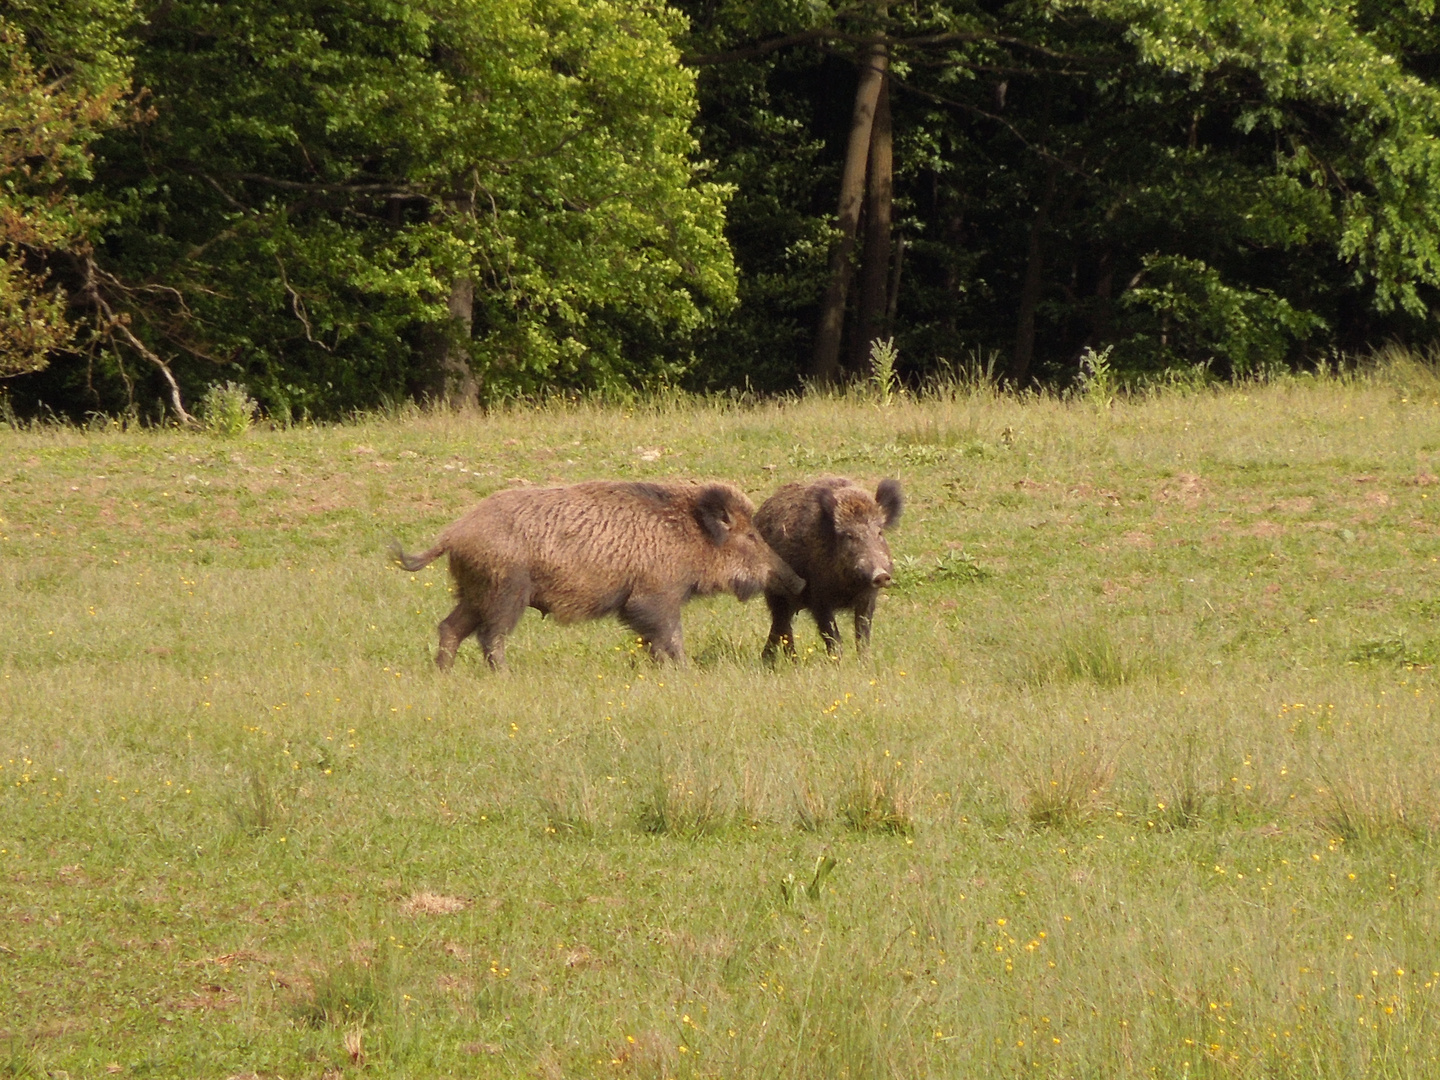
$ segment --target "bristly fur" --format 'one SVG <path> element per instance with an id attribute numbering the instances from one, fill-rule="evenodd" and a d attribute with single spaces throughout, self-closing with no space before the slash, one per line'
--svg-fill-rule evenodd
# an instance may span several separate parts
<path id="1" fill-rule="evenodd" d="M 829 654 L 839 656 L 840 644 L 835 612 L 853 610 L 858 650 L 867 649 L 878 591 L 890 581 L 894 565 L 883 533 L 897 525 L 904 507 L 900 482 L 889 478 L 880 482 L 874 496 L 849 479 L 827 476 L 808 485 L 790 484 L 782 486 L 762 505 L 754 521 L 769 544 L 807 583 L 798 598 L 767 590 L 766 599 L 772 615 L 772 626 L 763 654 L 768 660 L 782 647 L 788 655 L 795 655 L 793 617 L 799 610 L 809 610 L 816 621 Z"/>
<path id="2" fill-rule="evenodd" d="M 763 590 L 797 594 L 804 584 L 761 538 L 753 523 L 754 506 L 746 496 L 730 484 L 591 482 L 564 487 L 511 489 L 492 494 L 442 532 L 433 548 L 415 557 L 395 549 L 396 560 L 407 569 L 417 569 L 447 552 L 458 604 L 441 625 L 437 665 L 448 669 L 462 640 L 475 633 L 492 667 L 503 667 L 505 639 L 528 606 L 566 623 L 615 614 L 639 635 L 656 657 L 684 660 L 679 608 L 692 596 L 729 592 L 743 599 Z"/>

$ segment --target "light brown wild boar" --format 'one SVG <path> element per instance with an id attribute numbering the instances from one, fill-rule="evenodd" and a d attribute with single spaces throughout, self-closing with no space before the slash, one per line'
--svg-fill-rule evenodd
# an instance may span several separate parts
<path id="1" fill-rule="evenodd" d="M 795 655 L 793 620 L 795 612 L 808 609 L 816 620 L 829 656 L 839 657 L 840 643 L 835 612 L 853 609 L 857 650 L 867 651 L 878 591 L 890 583 L 894 567 L 884 532 L 897 525 L 904 505 L 899 481 L 892 479 L 881 480 L 874 495 L 846 478 L 826 477 L 807 485 L 795 483 L 782 486 L 761 506 L 754 523 L 771 546 L 807 583 L 799 596 L 766 589 L 766 598 L 773 622 L 763 654 L 769 660 L 782 647 L 788 655 Z"/>
<path id="2" fill-rule="evenodd" d="M 462 640 L 474 632 L 492 669 L 504 668 L 505 641 L 528 605 L 564 624 L 614 614 L 641 637 L 653 656 L 684 662 L 680 610 L 690 597 L 729 592 L 743 601 L 762 591 L 783 595 L 799 594 L 805 583 L 767 545 L 753 524 L 754 506 L 740 490 L 726 483 L 663 483 L 595 481 L 561 487 L 509 489 L 492 494 L 442 532 L 433 548 L 410 557 L 395 543 L 391 552 L 403 568 L 414 572 L 446 553 L 458 603 L 439 625 L 438 667 L 448 669 Z"/>

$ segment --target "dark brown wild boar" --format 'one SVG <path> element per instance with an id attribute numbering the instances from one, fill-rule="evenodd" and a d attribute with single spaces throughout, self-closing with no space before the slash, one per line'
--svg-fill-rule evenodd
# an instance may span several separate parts
<path id="1" fill-rule="evenodd" d="M 754 523 L 771 546 L 805 581 L 804 590 L 797 595 L 766 589 L 766 600 L 772 614 L 772 625 L 763 656 L 772 659 L 779 647 L 795 655 L 793 616 L 799 610 L 809 610 L 816 621 L 829 655 L 838 657 L 841 645 L 835 617 L 837 610 L 853 610 L 857 647 L 862 654 L 868 647 L 872 620 L 879 590 L 890 583 L 894 567 L 884 533 L 898 524 L 904 501 L 898 480 L 881 480 L 874 495 L 848 479 L 829 476 L 808 485 L 790 484 L 782 486 L 761 506 Z"/>
<path id="2" fill-rule="evenodd" d="M 492 494 L 442 532 L 433 548 L 410 557 L 395 543 L 391 552 L 403 568 L 414 572 L 446 553 L 458 603 L 439 625 L 438 667 L 448 669 L 462 640 L 474 632 L 491 667 L 503 669 L 505 641 L 528 605 L 564 624 L 614 614 L 641 637 L 653 656 L 684 662 L 680 610 L 690 597 L 728 592 L 744 600 L 762 591 L 783 595 L 799 593 L 804 584 L 762 539 L 753 522 L 754 504 L 737 488 L 725 483 L 662 483 L 593 481 L 562 487 L 509 489 Z"/>

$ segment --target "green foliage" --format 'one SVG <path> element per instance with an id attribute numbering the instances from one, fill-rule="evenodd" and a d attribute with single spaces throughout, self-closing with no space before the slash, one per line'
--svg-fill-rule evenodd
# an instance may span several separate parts
<path id="1" fill-rule="evenodd" d="M 966 0 L 880 5 L 621 0 L 362 0 L 358 3 L 175 0 L 138 12 L 131 0 L 22 0 L 0 15 L 0 377 L 15 377 L 14 402 L 23 413 L 147 410 L 172 369 L 187 400 L 226 380 L 243 382 L 271 414 L 323 416 L 446 394 L 450 375 L 468 366 L 485 401 L 558 389 L 626 393 L 637 387 L 796 389 L 824 283 L 860 41 L 879 33 L 890 41 L 896 163 L 894 217 L 903 246 L 893 343 L 915 385 L 956 375 L 943 357 L 1016 357 L 1022 328 L 1034 325 L 1033 375 L 1054 386 L 1097 385 L 1081 358 L 1109 356 L 1115 385 L 1153 381 L 1176 369 L 1246 377 L 1382 337 L 1429 338 L 1440 277 L 1440 105 L 1432 8 L 1395 0 L 1345 5 L 1134 0 L 1068 0 L 1058 5 L 985 5 Z M 966 379 L 1005 377 L 1004 363 L 966 366 Z"/>
<path id="2" fill-rule="evenodd" d="M 1276 154 L 1277 179 L 1292 175 L 1314 190 L 1328 192 L 1339 228 L 1335 254 L 1356 268 L 1373 290 L 1374 303 L 1381 312 L 1397 306 L 1420 315 L 1427 309 L 1419 287 L 1440 283 L 1440 132 L 1440 90 L 1403 70 L 1385 50 L 1384 41 L 1366 34 L 1353 9 L 1324 5 L 1298 7 L 1280 2 L 1195 4 L 1164 0 L 1101 0 L 1086 5 L 1100 15 L 1125 21 L 1144 61 L 1188 78 L 1193 86 L 1224 84 L 1234 69 L 1253 73 L 1265 97 L 1237 109 L 1232 122 L 1240 134 L 1262 133 L 1283 138 L 1285 147 Z M 1302 124 L 1298 106 L 1317 109 L 1329 123 L 1319 127 Z M 1261 220 L 1262 227 L 1285 227 L 1288 222 Z"/>
<path id="3" fill-rule="evenodd" d="M 787 906 L 795 906 L 803 900 L 818 901 L 823 893 L 825 882 L 838 864 L 836 859 L 827 853 L 823 853 L 816 858 L 813 871 L 808 882 L 796 876 L 793 871 L 785 875 L 780 882 L 780 889 L 782 900 Z"/>
<path id="4" fill-rule="evenodd" d="M 91 145 L 102 133 L 124 121 L 121 106 L 128 88 L 128 67 L 119 32 L 135 18 L 130 0 L 88 0 L 74 4 L 29 3 L 11 6 L 0 17 L 0 379 L 42 370 L 55 352 L 70 345 L 76 331 L 66 310 L 70 298 L 46 267 L 46 259 L 84 251 L 103 214 L 76 194 L 74 185 L 91 177 Z"/>
<path id="5" fill-rule="evenodd" d="M 725 188 L 702 178 L 692 160 L 693 76 L 675 62 L 676 17 L 645 3 L 532 0 L 523 5 L 434 0 L 335 6 L 309 2 L 207 4 L 183 1 L 158 10 L 136 55 L 136 78 L 153 91 L 154 120 L 143 129 L 106 142 L 98 178 L 116 202 L 117 221 L 107 234 L 106 261 L 122 281 L 162 280 L 168 291 L 128 295 L 143 337 L 174 360 L 186 384 L 202 387 L 222 371 L 242 379 L 269 409 L 323 415 L 434 389 L 438 354 L 456 335 L 490 394 L 549 385 L 593 386 L 684 369 L 684 338 L 734 295 L 733 271 L 721 230 Z M 450 326 L 452 285 L 461 280 L 473 287 L 472 337 Z"/>
<path id="6" fill-rule="evenodd" d="M 1158 256 L 1142 259 L 1142 282 L 1129 289 L 1120 302 L 1132 312 L 1132 336 L 1125 342 L 1125 353 L 1136 367 L 1146 363 L 1163 368 L 1221 361 L 1236 375 L 1248 375 L 1284 366 L 1293 344 L 1327 328 L 1325 322 L 1314 313 L 1294 309 L 1288 301 L 1267 289 L 1251 290 L 1226 285 L 1218 271 L 1201 261 L 1175 256 Z"/>
<path id="7" fill-rule="evenodd" d="M 971 554 L 962 550 L 946 550 L 931 563 L 912 555 L 901 555 L 896 558 L 897 576 L 896 589 L 907 590 L 918 585 L 930 583 L 953 584 L 973 584 L 987 579 L 991 575 Z"/>
<path id="8" fill-rule="evenodd" d="M 893 338 L 877 339 L 871 342 L 869 352 L 872 373 L 870 379 L 877 402 L 883 407 L 891 405 L 899 389 L 896 367 L 898 352 L 895 347 Z"/>
<path id="9" fill-rule="evenodd" d="M 1411 668 L 1432 663 L 1438 658 L 1433 642 L 1421 643 L 1414 642 L 1402 631 L 1358 643 L 1349 651 L 1349 661 L 1359 664 L 1389 663 Z"/>
<path id="10" fill-rule="evenodd" d="M 792 372 L 803 371 L 818 294 L 813 238 L 831 219 L 854 82 L 845 60 L 857 36 L 880 25 L 891 36 L 896 137 L 896 229 L 908 239 L 899 295 L 899 345 L 918 370 L 944 370 L 937 357 L 1014 350 L 1019 301 L 1034 252 L 1042 285 L 1035 317 L 1037 375 L 1069 385 L 1085 350 L 1112 346 L 1117 379 L 1208 363 L 1227 377 L 1293 364 L 1323 348 L 1387 334 L 1423 337 L 1433 331 L 1426 298 L 1440 281 L 1440 102 L 1426 48 L 1427 22 L 1406 5 L 1195 4 L 1165 0 L 1073 0 L 1060 9 L 939 2 L 886 9 L 693 4 L 692 53 L 728 59 L 701 67 L 702 145 L 737 186 L 729 232 L 741 270 L 738 329 L 763 316 L 771 335 L 757 351 L 768 375 L 783 349 Z M 823 51 L 765 46 L 809 34 L 830 33 Z M 1048 182 L 1059 178 L 1034 249 L 1030 233 Z M 716 340 L 713 367 L 723 367 L 734 337 Z"/>
<path id="11" fill-rule="evenodd" d="M 1118 387 L 1115 370 L 1111 360 L 1112 346 L 1108 346 L 1099 352 L 1087 346 L 1081 353 L 1079 364 L 1080 374 L 1078 387 L 1082 397 L 1093 404 L 1108 405 L 1113 399 Z"/>
<path id="12" fill-rule="evenodd" d="M 258 409 L 257 403 L 250 397 L 247 388 L 242 384 L 228 381 L 223 384 L 214 384 L 206 392 L 200 404 L 199 414 L 204 427 L 213 434 L 227 438 L 235 438 L 245 433 L 250 428 Z"/>

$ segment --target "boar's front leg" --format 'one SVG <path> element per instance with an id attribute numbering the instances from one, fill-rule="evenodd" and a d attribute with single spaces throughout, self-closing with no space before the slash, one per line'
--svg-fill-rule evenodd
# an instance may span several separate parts
<path id="1" fill-rule="evenodd" d="M 828 655 L 833 659 L 838 659 L 841 652 L 841 641 L 834 611 L 828 609 L 813 609 L 813 613 Z"/>
<path id="2" fill-rule="evenodd" d="M 862 656 L 868 653 L 874 612 L 879 591 L 872 589 L 863 593 L 856 599 L 854 609 L 854 619 L 857 653 Z"/>
<path id="3" fill-rule="evenodd" d="M 669 659 L 683 665 L 686 661 L 684 650 L 680 614 L 681 605 L 678 599 L 661 594 L 643 594 L 629 597 L 620 612 L 621 621 L 638 635 L 647 649 L 656 660 Z"/>
<path id="4" fill-rule="evenodd" d="M 438 626 L 439 646 L 435 661 L 438 668 L 444 672 L 452 667 L 457 650 L 461 642 L 478 628 L 481 622 L 481 617 L 465 600 L 461 600 L 452 611 Z"/>
<path id="5" fill-rule="evenodd" d="M 762 652 L 762 659 L 771 662 L 782 648 L 786 656 L 792 659 L 796 656 L 793 625 L 794 608 L 789 597 L 779 594 L 766 593 L 765 599 L 772 617 L 772 623 L 769 636 Z"/>

